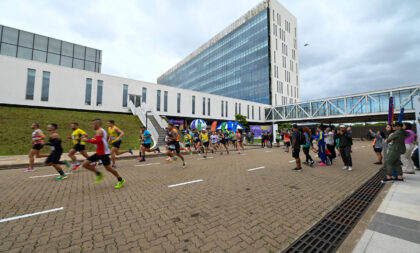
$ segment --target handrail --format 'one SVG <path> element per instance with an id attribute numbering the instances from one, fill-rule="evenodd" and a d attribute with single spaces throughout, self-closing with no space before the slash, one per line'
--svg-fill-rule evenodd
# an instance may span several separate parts
<path id="1" fill-rule="evenodd" d="M 134 115 L 138 116 L 138 117 L 143 125 L 146 126 L 146 122 L 147 122 L 146 114 L 144 110 L 145 108 L 140 107 L 136 107 L 132 101 L 129 101 L 129 105 L 130 109 Z M 153 143 L 154 143 L 152 148 L 156 147 L 158 142 L 159 136 L 158 132 L 157 131 L 152 123 L 148 124 L 147 123 L 147 127 L 151 134 L 152 140 L 153 138 Z"/>
<path id="2" fill-rule="evenodd" d="M 151 112 L 151 116 L 153 116 L 154 117 L 161 128 L 164 129 L 168 127 L 168 123 L 166 121 L 162 119 L 158 112 L 153 108 L 150 107 L 145 103 L 143 101 L 141 107 L 146 109 Z"/>

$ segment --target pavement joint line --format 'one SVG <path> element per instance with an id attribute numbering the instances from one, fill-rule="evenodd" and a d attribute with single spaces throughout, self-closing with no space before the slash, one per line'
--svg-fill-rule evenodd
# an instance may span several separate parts
<path id="1" fill-rule="evenodd" d="M 157 165 L 161 163 L 150 163 L 148 164 L 135 165 L 136 167 L 140 167 L 152 165 Z"/>
<path id="2" fill-rule="evenodd" d="M 206 158 L 199 158 L 196 160 L 204 160 L 209 159 L 213 159 L 215 157 L 208 157 Z"/>
<path id="3" fill-rule="evenodd" d="M 57 176 L 60 174 L 50 174 L 46 175 L 34 176 L 28 177 L 31 178 L 41 178 L 46 177 Z M 73 174 L 71 171 L 70 173 L 66 173 L 66 175 Z"/>
<path id="4" fill-rule="evenodd" d="M 250 169 L 248 169 L 248 171 L 252 171 L 262 169 L 266 167 L 264 166 L 259 167 Z"/>
<path id="5" fill-rule="evenodd" d="M 195 180 L 181 183 L 177 184 L 169 185 L 168 188 L 170 188 L 184 185 L 189 184 L 200 182 L 204 181 L 202 180 L 204 179 L 197 179 L 199 180 Z"/>
<path id="6" fill-rule="evenodd" d="M 29 214 L 25 214 L 25 215 L 18 216 L 2 219 L 1 218 L 0 223 L 10 221 L 29 217 L 43 214 L 52 212 L 59 211 L 64 209 L 64 207 L 60 207 L 60 208 L 51 209 L 42 211 Z"/>

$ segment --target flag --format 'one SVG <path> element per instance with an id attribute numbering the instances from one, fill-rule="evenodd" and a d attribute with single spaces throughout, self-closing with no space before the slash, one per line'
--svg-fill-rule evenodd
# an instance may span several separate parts
<path id="1" fill-rule="evenodd" d="M 390 96 L 389 101 L 388 119 L 388 124 L 393 124 L 394 112 L 393 98 L 394 97 Z"/>
<path id="2" fill-rule="evenodd" d="M 398 120 L 399 123 L 402 123 L 404 116 L 404 108 L 401 108 Z"/>

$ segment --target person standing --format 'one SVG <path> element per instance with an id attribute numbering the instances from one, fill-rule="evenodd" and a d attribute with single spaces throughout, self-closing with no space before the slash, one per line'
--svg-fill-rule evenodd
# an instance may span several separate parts
<path id="1" fill-rule="evenodd" d="M 290 137 L 289 133 L 287 129 L 286 129 L 283 131 L 284 137 L 285 152 L 287 153 L 289 152 L 289 148 L 291 145 L 290 141 Z"/>
<path id="2" fill-rule="evenodd" d="M 120 146 L 122 142 L 122 137 L 124 136 L 124 132 L 116 126 L 114 120 L 109 120 L 108 122 L 108 126 L 109 140 L 107 141 L 111 141 L 112 148 L 111 149 L 111 154 L 112 168 L 116 168 L 116 156 L 119 155 L 123 154 L 129 152 L 127 153 L 133 154 L 132 150 L 130 149 L 127 151 L 120 151 Z"/>
<path id="3" fill-rule="evenodd" d="M 318 141 L 318 155 L 321 160 L 322 161 L 317 164 L 320 166 L 327 166 L 326 163 L 325 144 L 324 134 L 323 130 L 321 126 L 318 126 L 317 131 L 317 135 L 312 137 Z"/>
<path id="4" fill-rule="evenodd" d="M 112 168 L 109 156 L 110 152 L 108 145 L 108 137 L 106 131 L 102 127 L 102 122 L 99 118 L 92 121 L 93 128 L 96 132 L 95 138 L 91 139 L 84 137 L 83 141 L 96 145 L 96 153 L 83 162 L 82 165 L 85 168 L 95 173 L 97 177 L 94 183 L 95 185 L 101 182 L 104 176 L 104 174 L 98 171 L 94 165 L 90 164 L 101 160 L 103 165 L 103 166 L 117 178 L 118 182 L 114 188 L 117 189 L 121 188 L 124 185 L 125 181 L 114 168 Z"/>
<path id="5" fill-rule="evenodd" d="M 67 161 L 61 162 L 60 159 L 63 152 L 62 143 L 61 139 L 59 135 L 56 131 L 59 125 L 52 123 L 48 125 L 47 129 L 49 133 L 50 137 L 49 138 L 49 142 L 45 144 L 51 146 L 51 152 L 49 156 L 47 158 L 45 162 L 45 166 L 50 166 L 54 167 L 59 174 L 59 175 L 56 179 L 57 181 L 62 180 L 67 178 L 67 176 L 64 172 L 60 165 L 61 164 L 65 164 L 69 169 L 70 165 L 71 164 Z"/>
<path id="6" fill-rule="evenodd" d="M 414 174 L 414 168 L 415 170 L 414 164 L 411 158 L 411 155 L 415 147 L 416 134 L 415 133 L 412 129 L 412 125 L 409 123 L 403 123 L 403 130 L 404 130 L 409 134 L 405 139 L 405 145 L 406 149 L 405 153 L 401 155 L 401 161 L 403 164 L 402 169 L 404 174 Z"/>
<path id="7" fill-rule="evenodd" d="M 30 151 L 28 156 L 29 158 L 29 167 L 24 170 L 24 172 L 31 172 L 35 170 L 34 165 L 35 157 L 37 158 L 48 157 L 48 155 L 46 154 L 41 154 L 40 152 L 44 145 L 44 141 L 46 137 L 40 128 L 39 123 L 34 123 L 31 125 L 31 129 L 33 130 L 32 134 L 32 138 L 31 140 L 33 145 Z"/>
<path id="8" fill-rule="evenodd" d="M 300 144 L 301 134 L 302 134 L 298 129 L 298 128 L 297 124 L 293 124 L 292 127 L 292 135 L 291 139 L 292 145 L 292 157 L 295 159 L 296 163 L 296 168 L 292 169 L 295 170 L 300 170 L 302 169 L 301 165 L 300 156 Z"/>
<path id="9" fill-rule="evenodd" d="M 353 144 L 351 132 L 347 131 L 345 126 L 341 124 L 338 137 L 339 138 L 339 142 L 340 152 L 344 165 L 343 169 L 350 171 L 352 171 L 352 165 L 351 148 L 352 144 Z"/>
<path id="10" fill-rule="evenodd" d="M 276 141 L 277 147 L 280 147 L 281 135 L 279 131 L 277 129 L 276 132 Z"/>
<path id="11" fill-rule="evenodd" d="M 86 149 L 86 144 L 82 139 L 83 137 L 87 137 L 87 133 L 81 129 L 80 129 L 78 124 L 79 123 L 75 122 L 73 123 L 72 123 L 71 127 L 73 131 L 71 135 L 72 136 L 67 137 L 68 139 L 72 139 L 73 145 L 73 146 L 68 155 L 69 157 L 72 161 L 74 165 L 75 166 L 71 169 L 73 170 L 77 170 L 80 166 L 81 165 L 79 161 L 77 161 L 75 154 L 78 152 L 84 156 L 85 158 L 89 157 L 87 152 Z"/>
<path id="12" fill-rule="evenodd" d="M 381 165 L 383 160 L 382 153 L 384 146 L 383 142 L 384 142 L 385 135 L 382 131 L 378 130 L 377 133 L 375 133 L 370 129 L 369 131 L 371 135 L 374 139 L 373 144 L 372 143 L 375 152 L 378 158 L 378 161 L 373 164 Z"/>
<path id="13" fill-rule="evenodd" d="M 313 167 L 314 161 L 310 155 L 310 149 L 312 144 L 311 141 L 311 131 L 308 127 L 304 127 L 303 129 L 305 140 L 305 144 L 302 145 L 302 148 L 304 153 L 306 157 L 306 161 L 304 163 L 309 165 Z"/>
<path id="14" fill-rule="evenodd" d="M 331 154 L 331 159 L 335 159 L 336 157 L 335 146 L 335 142 L 334 135 L 335 135 L 331 128 L 332 127 L 328 127 L 325 132 L 325 138 L 326 146 L 328 150 Z"/>
<path id="15" fill-rule="evenodd" d="M 389 149 L 385 160 L 386 176 L 383 180 L 383 182 L 392 181 L 390 180 L 404 181 L 402 174 L 401 159 L 401 155 L 406 152 L 405 140 L 410 134 L 406 131 L 402 129 L 403 125 L 399 122 L 395 124 L 395 132 L 393 133 L 387 138 L 386 143 L 389 144 Z M 397 178 L 393 178 L 393 172 L 395 168 L 397 174 Z"/>

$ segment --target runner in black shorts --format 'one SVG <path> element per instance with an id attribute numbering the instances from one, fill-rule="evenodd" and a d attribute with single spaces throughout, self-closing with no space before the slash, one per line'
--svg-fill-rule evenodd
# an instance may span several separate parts
<path id="1" fill-rule="evenodd" d="M 223 148 L 222 146 L 224 146 L 226 150 L 227 154 L 229 154 L 229 151 L 227 146 L 229 139 L 229 135 L 227 131 L 225 129 L 225 131 L 223 134 L 221 130 L 219 130 L 219 134 L 221 137 L 220 143 L 222 144 L 220 147 L 220 151 L 221 153 L 219 154 L 223 155 Z"/>
<path id="2" fill-rule="evenodd" d="M 59 175 L 56 179 L 57 181 L 60 180 L 67 178 L 67 176 L 63 171 L 60 165 L 61 164 L 65 164 L 68 168 L 70 167 L 70 163 L 68 161 L 60 162 L 60 159 L 63 152 L 63 148 L 62 148 L 60 136 L 56 133 L 56 129 L 58 128 L 57 124 L 52 123 L 48 125 L 47 129 L 50 135 L 49 140 L 49 142 L 45 144 L 51 146 L 51 150 L 52 150 L 50 154 L 47 158 L 45 162 L 46 167 L 47 166 L 52 166 L 56 169 L 59 174 Z"/>
<path id="3" fill-rule="evenodd" d="M 34 164 L 35 158 L 47 157 L 49 155 L 39 153 L 43 147 L 44 142 L 45 138 L 46 138 L 41 129 L 39 129 L 39 124 L 34 122 L 31 126 L 32 130 L 33 130 L 32 135 L 32 143 L 33 145 L 29 153 L 29 167 L 23 171 L 26 172 L 30 172 L 34 171 Z"/>
<path id="4" fill-rule="evenodd" d="M 66 137 L 72 140 L 73 146 L 68 155 L 72 161 L 74 165 L 75 166 L 71 169 L 73 170 L 77 170 L 81 165 L 79 161 L 77 161 L 75 154 L 78 152 L 84 156 L 86 158 L 90 157 L 89 156 L 86 150 L 86 144 L 87 143 L 82 140 L 83 137 L 87 137 L 87 133 L 81 129 L 80 129 L 78 124 L 79 123 L 75 122 L 71 124 L 72 131 L 73 129 L 71 136 Z"/>
<path id="5" fill-rule="evenodd" d="M 179 138 L 179 134 L 177 128 L 176 130 L 171 122 L 168 126 L 169 136 L 169 149 L 167 153 L 168 156 L 173 157 L 173 161 L 176 162 L 177 158 L 175 157 L 177 156 L 180 157 L 183 162 L 183 168 L 187 168 L 184 158 L 180 152 Z M 175 156 L 171 153 L 175 151 L 176 155 L 176 156 Z"/>

